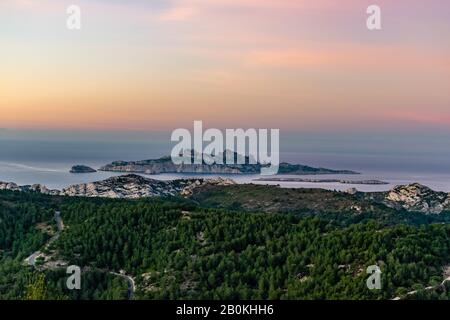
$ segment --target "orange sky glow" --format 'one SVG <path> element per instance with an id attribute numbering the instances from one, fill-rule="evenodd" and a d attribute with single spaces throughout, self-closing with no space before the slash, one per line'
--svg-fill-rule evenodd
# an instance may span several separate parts
<path id="1" fill-rule="evenodd" d="M 0 4 L 0 128 L 32 128 L 86 130 L 168 130 L 192 125 L 192 120 L 202 120 L 208 127 L 266 127 L 290 130 L 318 130 L 322 128 L 375 127 L 387 122 L 412 127 L 418 123 L 439 126 L 450 126 L 450 2 L 437 0 L 427 2 L 418 0 L 378 1 L 382 11 L 382 31 L 369 31 L 366 27 L 366 9 L 371 1 L 291 0 L 157 0 L 153 1 L 131 0 L 123 3 L 103 0 L 3 0 Z M 74 2 L 82 8 L 82 31 L 69 31 L 66 27 L 66 7 Z"/>

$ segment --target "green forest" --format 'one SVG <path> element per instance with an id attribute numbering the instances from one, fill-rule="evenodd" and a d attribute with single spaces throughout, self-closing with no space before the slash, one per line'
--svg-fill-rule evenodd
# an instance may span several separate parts
<path id="1" fill-rule="evenodd" d="M 450 225 L 446 223 L 447 215 L 420 218 L 420 214 L 408 214 L 378 207 L 375 211 L 356 213 L 349 212 L 335 213 L 319 212 L 308 215 L 303 210 L 279 213 L 217 207 L 186 199 L 170 198 L 160 199 L 124 200 L 56 197 L 32 193 L 0 191 L 0 299 L 129 299 L 129 285 L 121 273 L 134 279 L 136 286 L 132 299 L 391 299 L 398 296 L 407 299 L 450 299 L 448 285 L 439 286 L 443 279 L 443 269 L 450 264 Z M 65 227 L 59 238 L 46 248 L 49 259 L 64 261 L 69 265 L 77 265 L 82 269 L 81 290 L 69 290 L 65 285 L 68 276 L 64 268 L 34 267 L 25 264 L 24 259 L 35 251 L 44 248 L 57 228 L 53 217 L 56 210 L 60 211 Z M 368 290 L 366 268 L 376 264 L 381 270 L 381 290 Z"/>

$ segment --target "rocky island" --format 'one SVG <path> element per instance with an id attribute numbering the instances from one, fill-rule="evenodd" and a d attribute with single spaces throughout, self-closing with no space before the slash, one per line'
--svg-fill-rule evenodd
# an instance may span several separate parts
<path id="1" fill-rule="evenodd" d="M 122 172 L 133 173 L 151 174 L 174 173 L 211 174 L 259 174 L 263 165 L 259 163 L 255 164 L 251 164 L 248 157 L 245 157 L 245 164 L 214 164 L 210 165 L 205 163 L 199 164 L 174 164 L 170 156 L 166 156 L 158 159 L 154 159 L 137 161 L 115 161 L 100 168 L 100 171 Z M 299 164 L 292 164 L 284 162 L 279 165 L 278 174 L 308 175 L 331 174 L 358 174 L 357 172 L 346 170 L 337 170 L 322 168 L 317 168 Z M 235 153 L 234 158 L 243 157 Z M 203 159 L 207 156 L 205 155 Z"/>
<path id="2" fill-rule="evenodd" d="M 82 165 L 76 165 L 71 168 L 70 173 L 94 173 L 98 171 L 88 166 Z"/>

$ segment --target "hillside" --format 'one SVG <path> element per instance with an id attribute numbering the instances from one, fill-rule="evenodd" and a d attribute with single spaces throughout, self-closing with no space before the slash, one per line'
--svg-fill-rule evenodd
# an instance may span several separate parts
<path id="1" fill-rule="evenodd" d="M 359 222 L 337 224 L 321 214 L 306 217 L 292 214 L 253 213 L 241 210 L 204 209 L 187 200 L 155 198 L 137 200 L 48 196 L 43 194 L 6 191 L 0 191 L 0 220 L 9 222 L 0 224 L 0 248 L 0 297 L 6 299 L 27 297 L 31 288 L 45 287 L 43 298 L 86 299 L 125 299 L 127 288 L 126 281 L 113 274 L 122 271 L 136 280 L 135 299 L 390 299 L 406 292 L 440 284 L 450 261 L 450 225 L 438 223 L 407 224 L 384 221 L 380 223 L 376 216 L 368 215 L 369 219 Z M 46 259 L 63 261 L 83 267 L 83 289 L 75 292 L 64 289 L 65 269 L 46 267 L 40 271 L 24 265 L 21 261 L 32 252 L 42 247 L 48 240 L 50 231 L 56 228 L 52 218 L 55 209 L 60 211 L 65 227 L 60 237 L 49 247 Z M 381 290 L 367 290 L 365 268 L 373 263 L 381 267 L 383 285 Z M 448 298 L 448 291 L 436 291 L 439 298 Z M 46 261 L 45 266 L 52 265 Z"/>
<path id="2" fill-rule="evenodd" d="M 398 186 L 388 192 L 384 201 L 388 206 L 396 207 L 400 207 L 410 211 L 415 211 L 424 213 L 435 214 L 450 210 L 450 194 L 443 192 L 436 192 L 425 186 L 416 183 L 405 186 Z"/>
<path id="3" fill-rule="evenodd" d="M 442 218 L 447 217 L 441 213 L 450 213 L 449 199 L 447 193 L 436 192 L 424 186 L 417 184 L 405 186 L 398 186 L 388 192 L 364 193 L 351 190 L 347 192 L 339 192 L 320 189 L 286 188 L 270 185 L 259 185 L 248 184 L 244 185 L 217 186 L 207 185 L 196 188 L 190 198 L 203 206 L 210 208 L 219 208 L 250 211 L 260 211 L 270 213 L 279 212 L 301 214 L 316 214 L 321 213 L 358 216 L 362 213 L 366 213 L 382 215 L 390 214 L 390 218 L 400 219 L 417 217 L 421 219 L 433 219 L 425 215 L 434 214 Z"/>

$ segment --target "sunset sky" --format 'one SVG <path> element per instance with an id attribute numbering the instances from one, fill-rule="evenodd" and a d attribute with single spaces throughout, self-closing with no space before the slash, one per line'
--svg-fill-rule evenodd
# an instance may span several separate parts
<path id="1" fill-rule="evenodd" d="M 0 0 L 0 128 L 95 130 L 170 130 L 174 128 L 192 126 L 192 120 L 203 120 L 207 127 L 226 127 L 279 128 L 287 130 L 333 130 L 352 129 L 436 127 L 448 128 L 450 124 L 450 0 L 438 0 L 203 0 Z M 82 31 L 69 31 L 66 27 L 66 9 L 71 4 L 80 5 L 82 12 Z M 382 8 L 382 31 L 369 31 L 366 27 L 366 9 L 372 3 Z"/>

